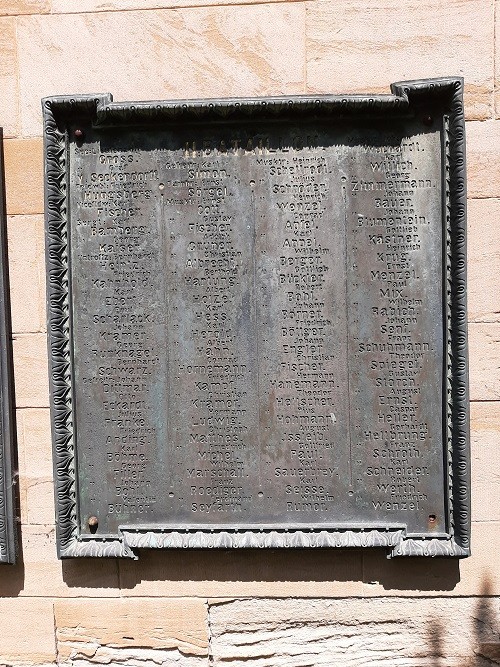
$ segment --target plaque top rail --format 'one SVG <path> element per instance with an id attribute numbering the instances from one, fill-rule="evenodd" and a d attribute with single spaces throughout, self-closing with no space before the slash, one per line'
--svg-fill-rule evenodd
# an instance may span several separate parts
<path id="1" fill-rule="evenodd" d="M 69 113 L 78 105 L 80 115 L 87 111 L 93 117 L 95 126 L 136 124 L 145 121 L 149 123 L 183 119 L 200 120 L 219 118 L 223 120 L 236 119 L 246 120 L 250 117 L 262 117 L 285 116 L 290 113 L 309 113 L 333 115 L 373 115 L 379 113 L 407 113 L 419 98 L 429 99 L 429 95 L 436 99 L 453 96 L 456 104 L 462 105 L 463 77 L 397 82 L 391 85 L 391 94 L 311 95 L 193 99 L 183 99 L 167 101 L 156 100 L 129 102 L 114 102 L 111 94 L 55 96 L 42 99 L 43 108 L 57 108 L 59 117 Z"/>
<path id="2" fill-rule="evenodd" d="M 383 547 L 393 556 L 468 556 L 470 530 L 466 306 L 465 295 L 465 144 L 461 78 L 393 83 L 390 95 L 310 96 L 122 103 L 107 95 L 51 97 L 44 100 L 48 325 L 58 547 L 61 558 L 84 556 L 136 557 L 140 548 Z"/>

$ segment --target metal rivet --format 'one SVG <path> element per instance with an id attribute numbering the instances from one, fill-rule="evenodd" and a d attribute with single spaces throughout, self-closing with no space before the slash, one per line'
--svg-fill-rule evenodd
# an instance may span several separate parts
<path id="1" fill-rule="evenodd" d="M 88 525 L 91 531 L 91 532 L 95 532 L 97 530 L 98 524 L 99 522 L 97 517 L 95 516 L 91 516 L 88 520 Z"/>
<path id="2" fill-rule="evenodd" d="M 84 135 L 83 131 L 80 129 L 76 129 L 74 132 L 74 137 L 78 140 L 79 140 L 83 139 Z"/>
<path id="3" fill-rule="evenodd" d="M 428 518 L 429 518 L 429 523 L 435 523 L 437 519 L 435 514 L 430 514 Z"/>

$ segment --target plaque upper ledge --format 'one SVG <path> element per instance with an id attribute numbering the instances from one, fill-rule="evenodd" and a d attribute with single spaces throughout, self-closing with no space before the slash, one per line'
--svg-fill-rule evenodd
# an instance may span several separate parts
<path id="1" fill-rule="evenodd" d="M 165 120 L 189 119 L 194 120 L 214 118 L 243 120 L 252 117 L 276 115 L 282 118 L 289 111 L 306 113 L 336 115 L 342 117 L 344 113 L 351 115 L 371 115 L 400 112 L 404 114 L 409 110 L 412 99 L 425 94 L 428 101 L 429 95 L 449 99 L 462 96 L 464 81 L 460 76 L 404 81 L 391 84 L 391 94 L 304 95 L 267 97 L 196 99 L 180 99 L 169 101 L 148 101 L 114 102 L 111 93 L 47 97 L 42 100 L 42 106 L 45 113 L 64 116 L 77 107 L 83 112 L 93 117 L 95 126 L 105 126 L 109 124 L 126 124 L 144 121 L 150 122 Z"/>

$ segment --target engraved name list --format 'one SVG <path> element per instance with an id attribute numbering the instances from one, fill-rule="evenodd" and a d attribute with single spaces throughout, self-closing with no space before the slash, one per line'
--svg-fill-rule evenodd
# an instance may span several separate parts
<path id="1" fill-rule="evenodd" d="M 405 125 L 377 129 L 331 128 L 317 123 L 311 130 L 291 123 L 276 130 L 272 126 L 208 128 L 134 132 L 127 142 L 87 127 L 84 140 L 70 143 L 71 189 L 75 194 L 71 214 L 75 393 L 82 486 L 81 527 L 85 532 L 89 515 L 99 517 L 99 531 L 112 532 L 129 523 L 330 524 L 387 520 L 415 531 L 428 530 L 428 521 L 442 522 L 444 516 L 441 461 L 443 329 L 434 321 L 442 301 L 440 131 Z M 425 280 L 430 265 L 438 279 Z"/>

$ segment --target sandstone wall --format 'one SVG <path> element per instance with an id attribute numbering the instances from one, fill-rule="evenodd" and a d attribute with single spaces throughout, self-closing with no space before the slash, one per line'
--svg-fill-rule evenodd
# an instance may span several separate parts
<path id="1" fill-rule="evenodd" d="M 500 2 L 493 0 L 314 0 L 303 1 L 203 0 L 0 0 L 0 125 L 4 126 L 9 248 L 17 409 L 23 559 L 15 566 L 0 567 L 0 664 L 71 665 L 78 667 L 116 663 L 126 666 L 172 665 L 301 666 L 475 667 L 500 663 L 500 501 L 500 161 Z M 56 560 L 44 302 L 42 132 L 40 97 L 56 94 L 112 92 L 116 100 L 316 93 L 388 92 L 391 81 L 461 74 L 466 80 L 469 210 L 469 303 L 472 439 L 472 557 L 464 561 L 388 560 L 378 551 L 144 552 L 138 562 L 107 560 L 60 561 Z"/>

